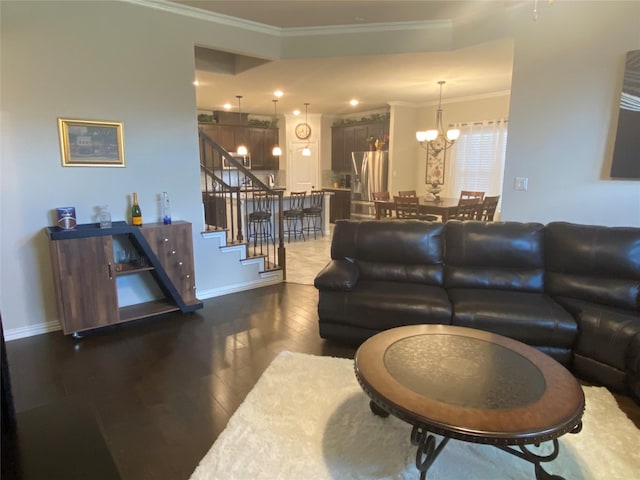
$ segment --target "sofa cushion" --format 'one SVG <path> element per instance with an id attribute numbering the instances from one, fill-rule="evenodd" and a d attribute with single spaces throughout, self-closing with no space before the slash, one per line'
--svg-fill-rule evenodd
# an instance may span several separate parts
<path id="1" fill-rule="evenodd" d="M 640 318 L 635 312 L 567 297 L 556 297 L 557 301 L 574 316 L 578 324 L 579 334 L 574 349 L 575 354 L 582 356 L 612 367 L 622 371 L 626 371 L 627 353 L 631 340 L 640 332 Z M 603 383 L 607 384 L 603 379 L 599 379 Z M 584 374 L 588 372 L 578 372 Z"/>
<path id="2" fill-rule="evenodd" d="M 640 311 L 640 228 L 579 225 L 563 222 L 551 222 L 545 229 L 545 248 L 547 276 L 547 291 L 553 296 L 570 297 L 636 311 Z"/>
<path id="3" fill-rule="evenodd" d="M 451 305 L 445 290 L 439 287 L 413 283 L 373 281 L 361 279 L 353 290 L 349 292 L 329 291 L 320 290 L 318 308 L 320 320 L 340 321 L 350 325 L 380 331 L 399 326 L 415 324 L 450 324 L 451 318 Z"/>
<path id="4" fill-rule="evenodd" d="M 446 223 L 445 270 L 445 288 L 497 289 L 536 292 L 544 292 L 544 225 L 537 223 L 460 221 L 453 220 Z"/>
<path id="5" fill-rule="evenodd" d="M 335 226 L 330 254 L 333 260 L 346 259 L 353 262 L 358 266 L 360 279 L 423 283 L 442 286 L 443 282 L 443 239 L 444 225 L 440 223 L 419 221 L 392 220 L 384 222 L 374 221 L 338 221 Z"/>
<path id="6" fill-rule="evenodd" d="M 360 273 L 358 268 L 352 261 L 342 260 L 332 260 L 317 275 L 314 280 L 314 286 L 318 289 L 336 290 L 349 291 L 353 289 L 359 278 Z"/>
<path id="7" fill-rule="evenodd" d="M 469 289 L 456 288 L 448 290 L 453 309 L 452 325 L 475 328 L 503 335 L 533 346 L 544 346 L 570 349 L 574 342 L 577 334 L 577 325 L 572 316 L 557 303 L 546 294 L 500 290 Z"/>
<path id="8" fill-rule="evenodd" d="M 632 395 L 639 404 L 640 402 L 640 334 L 636 334 L 632 339 L 627 350 L 627 358 L 626 362 L 627 370 L 627 385 Z"/>

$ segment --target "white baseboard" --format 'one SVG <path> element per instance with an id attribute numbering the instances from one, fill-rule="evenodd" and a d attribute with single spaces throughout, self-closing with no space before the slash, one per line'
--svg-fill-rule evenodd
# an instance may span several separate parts
<path id="1" fill-rule="evenodd" d="M 4 330 L 5 341 L 9 341 L 29 337 L 54 331 L 61 330 L 61 327 L 58 321 L 51 321 L 44 323 L 11 329 Z"/>
<path id="2" fill-rule="evenodd" d="M 197 291 L 196 295 L 198 299 L 205 299 L 262 287 L 283 282 L 282 271 L 274 271 L 272 272 L 263 272 L 259 274 L 260 278 L 250 281 L 207 290 Z M 44 323 L 11 329 L 4 330 L 5 341 L 9 341 L 60 330 L 62 329 L 58 321 L 52 321 Z M 263 258 L 258 258 L 244 259 L 242 263 L 254 263 L 263 262 Z M 238 250 L 242 251 L 247 249 L 243 246 L 239 246 Z"/>
<path id="3" fill-rule="evenodd" d="M 261 274 L 266 276 L 258 280 L 253 280 L 249 282 L 245 282 L 207 290 L 198 290 L 196 294 L 198 299 L 202 300 L 232 293 L 235 293 L 243 291 L 275 284 L 282 283 L 282 275 L 280 271 L 275 274 Z"/>

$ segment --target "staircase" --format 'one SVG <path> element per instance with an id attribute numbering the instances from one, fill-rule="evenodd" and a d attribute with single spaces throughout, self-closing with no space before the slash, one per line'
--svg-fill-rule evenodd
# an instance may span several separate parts
<path id="1" fill-rule="evenodd" d="M 205 221 L 207 230 L 202 234 L 204 238 L 218 239 L 218 245 L 222 252 L 237 257 L 239 269 L 255 268 L 255 280 L 258 287 L 264 282 L 268 284 L 286 279 L 286 255 L 283 232 L 283 191 L 269 188 L 238 160 L 204 133 L 201 129 L 199 135 L 202 197 L 204 206 Z M 268 209 L 260 209 L 267 197 L 270 204 Z"/>

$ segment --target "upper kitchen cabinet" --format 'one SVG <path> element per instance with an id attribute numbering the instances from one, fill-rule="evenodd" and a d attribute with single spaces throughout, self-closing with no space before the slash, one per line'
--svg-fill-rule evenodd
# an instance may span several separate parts
<path id="1" fill-rule="evenodd" d="M 332 127 L 332 171 L 347 172 L 351 170 L 351 153 L 355 151 L 365 151 L 370 149 L 367 138 L 372 137 L 381 141 L 389 135 L 389 117 L 380 120 L 364 121 L 345 124 Z"/>
<path id="2" fill-rule="evenodd" d="M 279 170 L 279 158 L 272 155 L 273 148 L 278 142 L 279 131 L 278 128 L 268 127 L 269 128 L 253 127 L 248 127 L 248 147 L 251 157 L 252 169 L 257 170 Z"/>
<path id="3" fill-rule="evenodd" d="M 279 129 L 274 127 L 267 127 L 240 125 L 230 125 L 210 123 L 200 123 L 199 126 L 203 132 L 222 147 L 229 152 L 235 152 L 238 144 L 243 143 L 247 146 L 251 159 L 252 169 L 259 170 L 279 170 L 279 158 L 272 155 L 272 149 L 278 143 L 279 133 Z"/>

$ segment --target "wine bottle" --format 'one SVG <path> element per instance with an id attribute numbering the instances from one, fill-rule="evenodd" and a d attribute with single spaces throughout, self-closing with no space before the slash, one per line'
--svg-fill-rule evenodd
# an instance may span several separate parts
<path id="1" fill-rule="evenodd" d="M 142 226 L 142 216 L 140 207 L 138 201 L 137 193 L 135 191 L 133 194 L 133 201 L 131 211 L 132 224 L 135 226 Z"/>
<path id="2" fill-rule="evenodd" d="M 167 192 L 163 192 L 162 197 L 162 207 L 163 223 L 166 224 L 171 224 L 171 223 L 170 200 Z"/>

